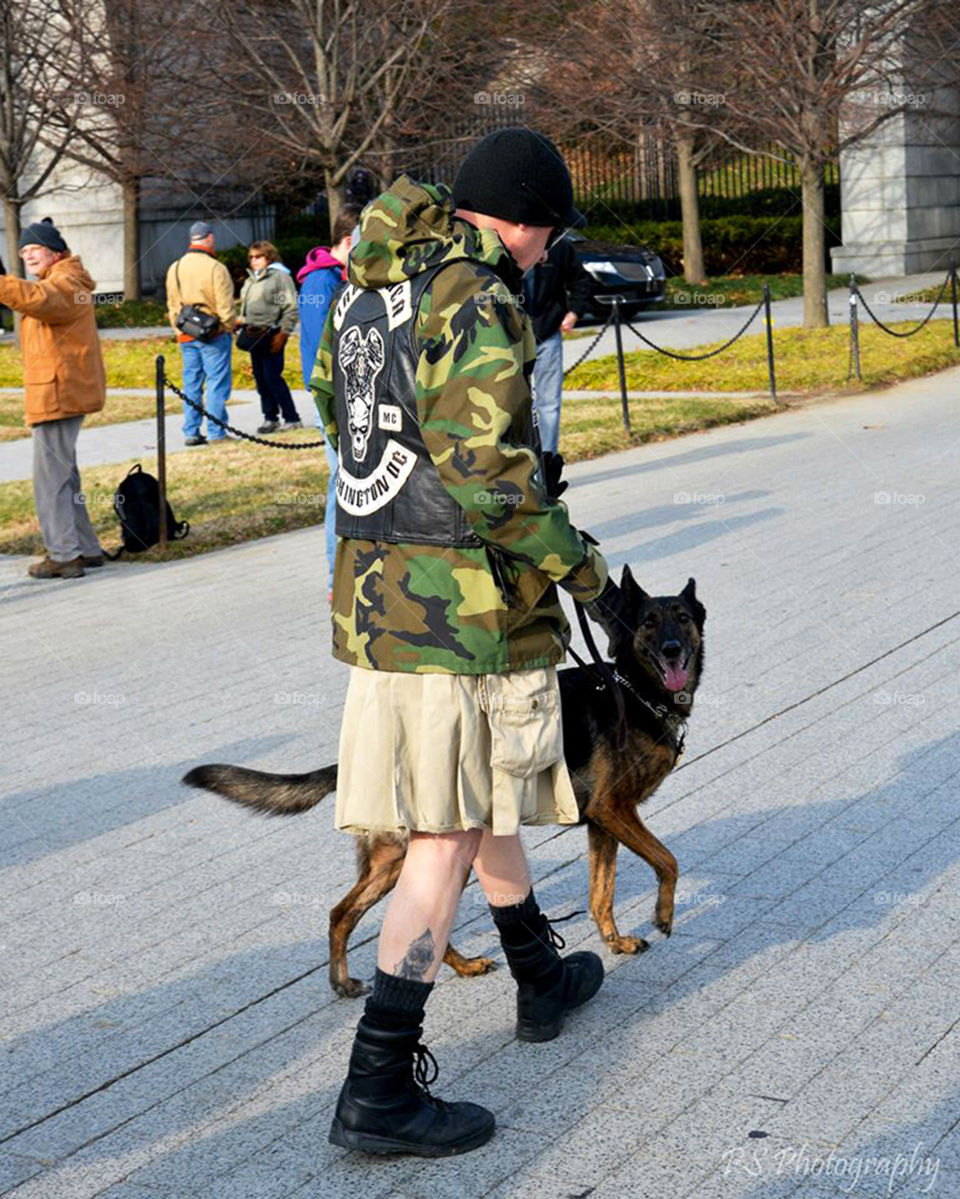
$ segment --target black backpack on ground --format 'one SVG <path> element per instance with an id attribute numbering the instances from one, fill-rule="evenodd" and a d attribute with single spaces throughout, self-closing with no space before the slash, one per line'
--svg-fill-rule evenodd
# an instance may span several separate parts
<path id="1" fill-rule="evenodd" d="M 137 463 L 131 468 L 116 490 L 114 497 L 114 508 L 122 527 L 123 545 L 112 557 L 118 557 L 121 552 L 138 553 L 144 552 L 159 542 L 159 482 Z M 177 522 L 168 501 L 166 507 L 166 525 L 168 541 L 183 539 L 189 531 L 189 523 L 185 521 Z"/>

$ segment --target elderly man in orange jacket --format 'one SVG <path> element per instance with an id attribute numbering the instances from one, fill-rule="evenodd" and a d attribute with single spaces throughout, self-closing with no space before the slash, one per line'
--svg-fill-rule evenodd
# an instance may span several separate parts
<path id="1" fill-rule="evenodd" d="M 28 569 L 31 577 L 42 579 L 83 577 L 86 568 L 103 566 L 103 553 L 87 512 L 76 460 L 76 444 L 84 415 L 101 410 L 105 402 L 105 372 L 92 304 L 94 281 L 48 219 L 25 228 L 20 239 L 20 256 L 35 282 L 8 275 L 0 276 L 0 302 L 23 314 L 21 337 L 24 366 L 26 424 L 32 428 L 34 451 L 34 489 L 36 509 L 47 552 L 45 558 Z"/>

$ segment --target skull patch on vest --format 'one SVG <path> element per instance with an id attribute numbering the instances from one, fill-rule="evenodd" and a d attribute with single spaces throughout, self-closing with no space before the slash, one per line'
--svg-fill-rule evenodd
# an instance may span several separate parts
<path id="1" fill-rule="evenodd" d="M 338 362 L 344 377 L 349 430 L 353 459 L 359 463 L 364 460 L 372 427 L 372 417 L 375 398 L 375 382 L 384 365 L 385 355 L 383 338 L 377 328 L 370 328 L 364 338 L 357 326 L 348 329 L 341 339 L 338 350 Z"/>

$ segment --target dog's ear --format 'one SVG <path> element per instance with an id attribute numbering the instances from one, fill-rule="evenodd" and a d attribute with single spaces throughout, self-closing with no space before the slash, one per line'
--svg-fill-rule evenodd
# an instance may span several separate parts
<path id="1" fill-rule="evenodd" d="M 695 579 L 691 577 L 684 588 L 680 595 L 690 608 L 694 616 L 698 629 L 702 630 L 705 622 L 706 614 L 706 610 L 696 597 L 696 588 Z"/>
<path id="2" fill-rule="evenodd" d="M 620 586 L 624 596 L 632 605 L 637 606 L 641 602 L 649 597 L 640 585 L 636 583 L 631 571 L 629 565 L 625 564 L 622 573 Z"/>

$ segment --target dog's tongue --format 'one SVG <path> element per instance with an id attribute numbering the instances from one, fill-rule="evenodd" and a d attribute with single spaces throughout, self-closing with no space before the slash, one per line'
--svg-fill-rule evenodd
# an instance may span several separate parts
<path id="1" fill-rule="evenodd" d="M 689 676 L 689 672 L 684 666 L 665 664 L 664 686 L 671 692 L 677 692 L 683 689 Z"/>

